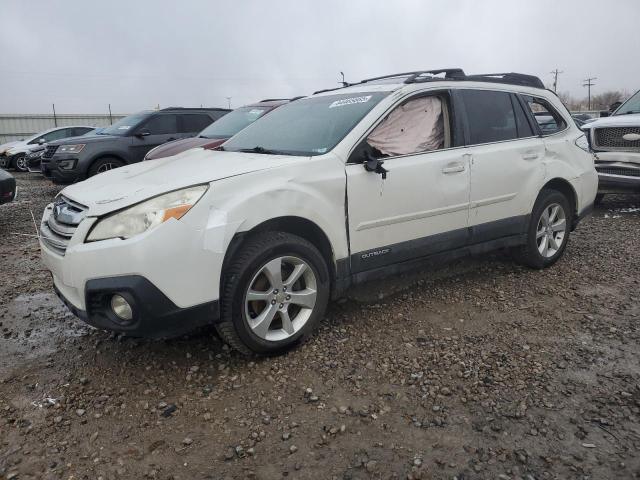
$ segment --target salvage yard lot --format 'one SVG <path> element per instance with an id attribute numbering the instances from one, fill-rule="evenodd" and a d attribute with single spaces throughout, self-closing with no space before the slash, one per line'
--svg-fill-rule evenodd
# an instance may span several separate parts
<path id="1" fill-rule="evenodd" d="M 32 211 L 36 219 L 59 189 L 37 177 L 18 173 L 19 199 L 0 208 L 0 273 L 0 478 L 157 478 L 161 479 L 284 478 L 506 478 L 638 478 L 640 474 L 640 272 L 640 216 L 633 199 L 611 196 L 573 233 L 565 257 L 546 271 L 533 271 L 514 264 L 506 253 L 467 260 L 446 267 L 359 287 L 345 300 L 332 303 L 316 335 L 306 344 L 283 357 L 247 358 L 227 349 L 210 330 L 172 341 L 151 341 L 126 338 L 88 328 L 65 310 L 52 292 L 49 275 L 40 262 L 36 239 L 20 234 L 34 234 Z"/>

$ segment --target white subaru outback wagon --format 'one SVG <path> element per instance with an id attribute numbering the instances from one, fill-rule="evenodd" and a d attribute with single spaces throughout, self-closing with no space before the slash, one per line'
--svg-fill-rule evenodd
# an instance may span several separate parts
<path id="1" fill-rule="evenodd" d="M 42 258 L 52 273 L 55 290 L 72 312 L 93 326 L 134 335 L 160 337 L 178 334 L 202 325 L 213 324 L 226 342 L 244 353 L 271 353 L 286 350 L 310 334 L 324 314 L 328 301 L 355 283 L 422 265 L 427 261 L 509 247 L 523 263 L 537 269 L 551 265 L 563 255 L 571 232 L 592 207 L 599 183 L 587 142 L 558 98 L 536 77 L 520 74 L 466 75 L 459 69 L 391 74 L 315 94 L 283 106 L 231 138 L 217 151 L 195 149 L 161 160 L 126 166 L 68 187 L 45 210 L 40 227 Z M 553 118 L 556 126 L 541 132 L 533 115 L 540 111 Z"/>

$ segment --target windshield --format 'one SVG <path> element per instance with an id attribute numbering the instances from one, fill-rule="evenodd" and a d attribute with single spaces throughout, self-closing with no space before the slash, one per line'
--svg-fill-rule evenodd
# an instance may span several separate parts
<path id="1" fill-rule="evenodd" d="M 221 118 L 210 125 L 201 132 L 199 136 L 205 138 L 217 139 L 228 138 L 234 135 L 252 123 L 274 107 L 265 106 L 259 107 L 245 107 L 239 108 L 225 115 Z"/>
<path id="2" fill-rule="evenodd" d="M 98 135 L 117 135 L 121 136 L 126 135 L 128 131 L 129 131 L 136 126 L 143 120 L 147 118 L 151 113 L 145 112 L 128 116 L 118 121 L 110 126 L 105 128 L 101 131 L 95 133 Z"/>
<path id="3" fill-rule="evenodd" d="M 638 91 L 630 98 L 617 109 L 614 113 L 615 116 L 620 115 L 636 113 L 640 113 L 640 91 Z"/>
<path id="4" fill-rule="evenodd" d="M 255 151 L 259 153 L 277 153 L 310 156 L 323 154 L 335 147 L 376 104 L 391 92 L 364 93 L 360 92 L 325 96 L 310 97 L 287 104 L 276 109 L 260 121 L 254 123 L 234 136 L 224 144 L 224 151 Z"/>

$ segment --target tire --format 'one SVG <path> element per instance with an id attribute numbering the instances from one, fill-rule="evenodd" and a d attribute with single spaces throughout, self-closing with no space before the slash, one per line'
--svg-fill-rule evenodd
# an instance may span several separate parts
<path id="1" fill-rule="evenodd" d="M 256 354 L 265 355 L 282 353 L 301 343 L 310 335 L 325 313 L 330 294 L 330 277 L 327 263 L 316 247 L 309 242 L 297 236 L 281 232 L 266 232 L 255 235 L 247 240 L 225 269 L 221 291 L 221 319 L 216 328 L 222 340 L 240 352 L 247 355 Z M 279 271 L 282 279 L 280 283 L 271 274 Z M 257 300 L 247 300 L 249 290 Z M 286 284 L 295 277 L 295 281 Z M 266 321 L 260 322 L 261 317 Z"/>
<path id="2" fill-rule="evenodd" d="M 549 189 L 543 189 L 540 193 L 532 211 L 527 235 L 526 244 L 515 251 L 517 260 L 521 263 L 532 268 L 539 269 L 551 266 L 561 258 L 568 244 L 573 217 L 573 211 L 570 203 L 566 196 L 557 190 Z M 564 231 L 556 230 L 562 225 L 562 215 L 564 219 Z M 546 226 L 543 217 L 545 213 L 550 219 Z M 554 213 L 555 207 L 560 209 Z"/>
<path id="3" fill-rule="evenodd" d="M 16 157 L 13 161 L 13 165 L 16 170 L 22 172 L 27 172 L 28 170 L 26 155 L 19 155 L 21 156 L 16 156 Z"/>
<path id="4" fill-rule="evenodd" d="M 8 159 L 4 156 L 3 156 L 1 157 L 0 158 L 0 168 L 4 169 L 8 169 L 9 167 L 9 163 Z"/>
<path id="5" fill-rule="evenodd" d="M 594 205 L 597 206 L 602 204 L 605 194 L 597 194 L 594 201 Z"/>
<path id="6" fill-rule="evenodd" d="M 93 162 L 87 173 L 87 177 L 91 177 L 100 173 L 124 166 L 125 162 L 117 158 L 113 157 L 103 157 Z"/>

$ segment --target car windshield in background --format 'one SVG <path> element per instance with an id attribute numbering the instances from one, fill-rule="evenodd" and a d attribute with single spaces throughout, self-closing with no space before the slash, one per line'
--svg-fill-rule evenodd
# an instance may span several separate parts
<path id="1" fill-rule="evenodd" d="M 241 131 L 224 144 L 224 151 L 254 151 L 258 153 L 278 153 L 294 155 L 320 155 L 329 151 L 378 103 L 391 92 L 360 93 L 355 93 L 312 97 L 296 101 L 277 108 L 262 119 Z"/>
<path id="2" fill-rule="evenodd" d="M 638 91 L 630 98 L 617 109 L 614 113 L 615 116 L 620 115 L 640 113 L 640 91 Z"/>
<path id="3" fill-rule="evenodd" d="M 225 115 L 221 118 L 210 125 L 201 132 L 200 131 L 199 137 L 214 139 L 219 139 L 228 138 L 234 135 L 255 121 L 267 112 L 273 107 L 258 107 L 245 107 L 239 108 Z"/>
<path id="4" fill-rule="evenodd" d="M 108 127 L 97 133 L 99 135 L 117 135 L 122 136 L 127 134 L 130 130 L 136 126 L 150 114 L 148 113 L 140 113 L 128 116 L 118 121 L 112 125 Z"/>

